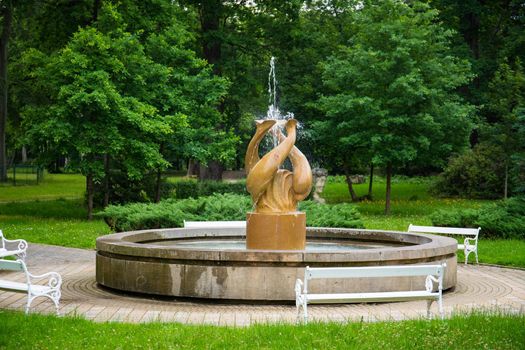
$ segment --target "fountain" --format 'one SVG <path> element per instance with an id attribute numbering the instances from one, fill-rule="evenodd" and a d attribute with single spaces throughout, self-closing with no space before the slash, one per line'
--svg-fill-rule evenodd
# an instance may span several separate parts
<path id="1" fill-rule="evenodd" d="M 190 229 L 186 228 L 160 229 L 118 233 L 97 238 L 96 277 L 98 284 L 117 290 L 167 296 L 252 301 L 295 301 L 294 285 L 297 278 L 303 278 L 305 266 L 370 266 L 446 262 L 444 289 L 455 287 L 456 281 L 456 241 L 446 237 L 389 231 L 335 228 L 307 228 L 305 214 L 297 211 L 297 203 L 308 196 L 312 183 L 312 172 L 306 158 L 295 145 L 297 121 L 290 114 L 283 118 L 277 108 L 276 95 L 275 64 L 272 57 L 269 83 L 270 103 L 267 119 L 256 121 L 256 131 L 248 147 L 246 155 L 247 188 L 254 204 L 254 211 L 247 214 L 247 228 L 222 228 Z M 377 278 L 350 285 L 336 280 L 316 281 L 309 286 L 311 290 L 321 289 L 329 293 L 346 292 L 410 290 L 412 285 L 421 286 L 420 276 L 397 278 Z M 273 137 L 273 149 L 260 159 L 259 145 L 267 133 Z M 294 171 L 283 169 L 282 164 L 288 157 Z"/>

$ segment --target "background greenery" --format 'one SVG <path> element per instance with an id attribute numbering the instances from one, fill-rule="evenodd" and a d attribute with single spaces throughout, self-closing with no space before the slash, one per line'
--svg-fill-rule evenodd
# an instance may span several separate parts
<path id="1" fill-rule="evenodd" d="M 55 171 L 71 170 L 86 175 L 87 211 L 91 216 L 93 206 L 138 201 L 159 201 L 162 197 L 162 173 L 166 168 L 185 169 L 202 179 L 220 179 L 223 169 L 242 169 L 245 148 L 253 132 L 253 121 L 264 116 L 268 107 L 267 82 L 269 57 L 277 56 L 278 103 L 281 110 L 294 112 L 304 126 L 297 143 L 313 164 L 327 168 L 332 174 L 385 173 L 388 183 L 391 174 L 426 175 L 444 171 L 437 193 L 462 197 L 499 198 L 519 194 L 525 182 L 525 76 L 523 72 L 525 10 L 519 0 L 496 2 L 437 0 L 404 2 L 394 1 L 257 0 L 249 3 L 218 0 L 122 0 L 36 1 L 1 1 L 0 23 L 2 27 L 0 75 L 10 77 L 0 88 L 3 98 L 0 104 L 0 183 L 6 180 L 6 166 L 27 161 Z M 392 209 L 389 185 L 382 194 L 386 213 Z M 357 194 L 348 186 L 353 202 L 370 193 Z"/>

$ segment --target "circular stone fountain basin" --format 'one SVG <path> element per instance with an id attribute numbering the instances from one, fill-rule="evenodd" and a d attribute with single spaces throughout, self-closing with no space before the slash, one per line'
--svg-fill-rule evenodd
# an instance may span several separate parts
<path id="1" fill-rule="evenodd" d="M 245 250 L 245 229 L 209 229 L 166 229 L 126 232 L 104 236 L 97 239 L 96 278 L 101 285 L 118 290 L 168 296 L 257 301 L 284 301 L 295 300 L 294 286 L 297 278 L 303 279 L 305 266 L 318 267 L 369 266 L 411 264 L 427 264 L 446 263 L 444 283 L 445 290 L 456 285 L 456 256 L 457 242 L 451 238 L 433 235 L 411 234 L 402 232 L 335 228 L 307 228 L 307 248 L 301 251 L 267 250 Z M 313 292 L 361 292 L 421 289 L 424 284 L 424 277 L 403 277 L 399 278 L 380 278 L 314 281 L 308 288 Z"/>

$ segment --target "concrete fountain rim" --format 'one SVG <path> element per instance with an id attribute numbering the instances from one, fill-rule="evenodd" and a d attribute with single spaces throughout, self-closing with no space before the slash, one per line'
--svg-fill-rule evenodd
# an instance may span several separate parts
<path id="1" fill-rule="evenodd" d="M 231 261 L 248 262 L 295 263 L 304 264 L 310 261 L 315 262 L 379 262 L 390 263 L 402 260 L 424 261 L 431 258 L 441 257 L 445 258 L 456 254 L 457 246 L 457 240 L 448 237 L 424 234 L 417 234 L 397 231 L 337 228 L 329 228 L 307 227 L 307 240 L 316 239 L 346 239 L 404 243 L 410 245 L 366 249 L 364 250 L 329 252 L 276 250 L 272 251 L 235 249 L 224 251 L 217 250 L 162 246 L 154 243 L 143 243 L 150 241 L 181 239 L 206 239 L 241 238 L 245 236 L 245 229 L 196 229 L 180 228 L 154 229 L 122 232 L 99 237 L 96 245 L 98 254 L 109 256 L 124 256 L 135 259 L 156 259 L 170 261 L 185 260 L 200 261 L 204 263 L 208 261 L 226 262 Z"/>

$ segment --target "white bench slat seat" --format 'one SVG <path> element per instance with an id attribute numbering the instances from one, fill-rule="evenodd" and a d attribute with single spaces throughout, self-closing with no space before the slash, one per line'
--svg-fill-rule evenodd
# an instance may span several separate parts
<path id="1" fill-rule="evenodd" d="M 471 253 L 475 254 L 476 263 L 478 263 L 478 239 L 481 228 L 466 228 L 446 227 L 424 226 L 418 226 L 410 224 L 408 230 L 409 233 L 423 233 L 436 234 L 453 235 L 457 235 L 468 236 L 464 238 L 463 244 L 458 243 L 458 250 L 463 250 L 465 257 L 465 264 L 468 264 L 468 258 Z"/>
<path id="2" fill-rule="evenodd" d="M 443 287 L 443 280 L 446 264 L 439 265 L 402 265 L 390 266 L 356 267 L 314 268 L 306 267 L 304 281 L 297 279 L 295 287 L 297 312 L 298 318 L 302 307 L 304 323 L 308 323 L 308 304 L 347 303 L 378 302 L 397 301 L 420 300 L 427 300 L 427 317 L 431 316 L 430 309 L 432 302 L 436 301 L 438 304 L 439 312 L 442 318 L 444 317 L 442 293 Z M 308 282 L 315 279 L 337 279 L 360 278 L 397 277 L 410 277 L 413 276 L 426 276 L 425 283 L 421 290 L 403 291 L 370 292 L 360 293 L 310 293 L 308 290 Z M 434 288 L 434 284 L 437 284 L 437 289 Z"/>
<path id="3" fill-rule="evenodd" d="M 0 258 L 8 257 L 9 256 L 13 256 L 21 260 L 25 260 L 27 252 L 28 245 L 26 241 L 22 239 L 10 240 L 6 239 L 3 234 L 2 230 L 0 230 Z"/>
<path id="4" fill-rule="evenodd" d="M 15 261 L 5 260 L 0 260 L 0 270 L 5 270 L 9 271 L 22 272 L 25 274 L 25 282 L 19 282 L 2 279 L 0 279 L 0 290 L 23 293 L 27 293 L 27 302 L 25 312 L 28 313 L 31 304 L 34 299 L 38 297 L 47 297 L 54 303 L 57 315 L 59 314 L 59 302 L 61 295 L 61 288 L 62 280 L 61 275 L 55 272 L 51 272 L 40 275 L 33 275 L 28 271 L 24 261 L 19 259 Z M 34 283 L 37 279 L 40 283 L 44 280 L 45 284 L 38 284 Z"/>
<path id="5" fill-rule="evenodd" d="M 184 228 L 246 228 L 246 221 L 184 221 Z"/>

